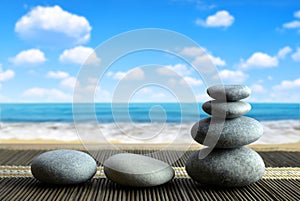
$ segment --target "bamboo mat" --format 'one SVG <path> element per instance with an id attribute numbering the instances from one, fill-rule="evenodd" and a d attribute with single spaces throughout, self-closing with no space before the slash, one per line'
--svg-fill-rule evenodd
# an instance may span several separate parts
<path id="1" fill-rule="evenodd" d="M 84 184 L 75 186 L 62 186 L 58 187 L 54 186 L 48 186 L 38 183 L 32 178 L 0 178 L 0 199 L 11 201 L 16 200 L 21 201 L 32 200 L 36 201 L 55 200 L 62 200 L 73 201 L 82 200 L 86 201 L 91 200 L 97 200 L 102 201 L 106 200 L 115 201 L 127 200 L 146 201 L 154 200 L 159 201 L 167 200 L 170 201 L 197 201 L 203 200 L 207 201 L 214 200 L 275 200 L 299 201 L 300 195 L 300 180 L 281 180 L 263 179 L 258 182 L 242 188 L 218 189 L 212 189 L 197 185 L 191 179 L 185 178 L 176 178 L 164 185 L 150 188 L 125 188 L 117 185 L 104 178 L 96 178 Z"/>
<path id="2" fill-rule="evenodd" d="M 82 200 L 121 201 L 126 200 L 149 201 L 153 200 L 158 201 L 184 201 L 207 200 L 293 200 L 300 201 L 300 152 L 275 151 L 259 152 L 266 164 L 266 172 L 263 178 L 259 181 L 246 187 L 238 188 L 209 188 L 199 185 L 189 178 L 184 168 L 185 161 L 194 150 L 190 150 L 184 153 L 177 150 L 166 150 L 160 151 L 147 149 L 137 150 L 133 149 L 123 150 L 132 153 L 149 155 L 164 161 L 170 163 L 176 172 L 176 176 L 171 182 L 157 187 L 147 188 L 128 188 L 117 185 L 105 178 L 101 162 L 98 163 L 99 167 L 97 173 L 94 178 L 85 184 L 70 186 L 51 186 L 40 183 L 33 178 L 30 172 L 30 163 L 34 157 L 46 151 L 45 150 L 35 149 L 28 150 L 16 149 L 0 149 L 0 200 L 3 201 L 43 200 Z M 93 150 L 91 154 L 101 161 L 110 156 L 120 152 L 117 150 L 104 150 Z"/>
<path id="3" fill-rule="evenodd" d="M 300 167 L 300 152 L 284 152 L 272 151 L 270 152 L 258 152 L 264 160 L 266 167 Z M 12 150 L 0 149 L 0 165 L 20 165 L 25 166 L 30 165 L 33 158 L 42 153 L 46 150 Z M 155 150 L 123 150 L 130 153 L 147 155 L 158 159 L 166 162 L 176 167 L 185 167 L 185 162 L 193 151 L 187 151 L 184 153 L 180 151 L 176 151 L 172 150 L 155 152 Z M 95 156 L 98 161 L 104 161 L 108 157 L 121 152 L 117 150 L 99 150 L 97 151 L 91 151 L 92 155 Z M 102 165 L 99 162 L 98 165 Z M 181 157 L 177 160 L 175 159 Z"/>

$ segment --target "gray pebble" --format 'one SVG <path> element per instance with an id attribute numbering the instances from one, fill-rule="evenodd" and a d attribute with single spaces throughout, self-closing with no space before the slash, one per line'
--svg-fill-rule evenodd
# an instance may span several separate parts
<path id="1" fill-rule="evenodd" d="M 168 164 L 162 161 L 149 157 L 141 155 L 126 153 L 117 154 L 107 159 L 104 163 L 104 172 L 107 177 L 111 180 L 121 185 L 135 187 L 148 187 L 160 185 L 165 183 L 169 181 L 173 178 L 175 174 L 173 168 Z"/>
<path id="2" fill-rule="evenodd" d="M 214 100 L 213 101 L 209 101 L 205 102 L 202 106 L 202 109 L 207 113 L 214 116 L 222 118 L 226 117 L 227 118 L 235 118 L 243 115 L 247 113 L 251 110 L 251 105 L 248 103 L 243 101 L 229 102 L 221 102 Z"/>
<path id="3" fill-rule="evenodd" d="M 248 97 L 251 93 L 251 89 L 248 87 L 244 85 L 214 85 L 216 86 L 212 86 L 207 89 L 207 94 L 211 97 L 217 100 L 228 101 L 237 101 Z"/>
<path id="4" fill-rule="evenodd" d="M 194 180 L 204 185 L 214 186 L 229 187 L 238 187 L 248 185 L 257 181 L 262 178 L 265 170 L 265 166 L 263 161 L 259 154 L 252 150 L 248 148 L 244 147 L 233 149 L 214 149 L 207 157 L 203 159 L 199 159 L 199 151 L 193 153 L 189 158 L 186 163 L 186 170 L 189 176 Z"/>
<path id="5" fill-rule="evenodd" d="M 94 159 L 89 155 L 85 153 L 80 151 L 70 150 L 55 150 L 53 151 L 49 151 L 41 154 L 33 159 L 31 166 L 31 171 L 34 177 L 40 181 L 45 183 L 54 184 L 59 184 L 63 185 L 68 184 L 77 184 L 85 182 L 93 177 L 97 170 L 97 165 Z"/>
<path id="6" fill-rule="evenodd" d="M 206 118 L 198 122 L 193 126 L 191 130 L 191 134 L 194 140 L 198 142 L 207 146 L 210 146 L 210 144 L 204 144 L 204 140 L 207 135 L 210 126 L 211 131 L 209 135 L 213 138 L 215 138 L 219 135 L 213 131 L 221 129 L 219 128 L 223 125 L 221 134 L 219 139 L 215 147 L 218 148 L 232 148 L 241 146 L 249 144 L 259 139 L 263 134 L 263 127 L 258 121 L 254 119 L 249 117 L 242 116 L 237 118 L 231 119 L 226 119 L 226 121 L 220 120 L 214 120 L 214 123 L 211 123 L 211 118 Z"/>

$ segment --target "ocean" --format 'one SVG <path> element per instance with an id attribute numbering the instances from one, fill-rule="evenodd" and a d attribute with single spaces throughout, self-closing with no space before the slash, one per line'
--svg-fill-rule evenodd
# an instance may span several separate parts
<path id="1" fill-rule="evenodd" d="M 201 108 L 202 103 L 197 106 L 200 111 L 200 116 L 193 110 L 195 106 L 187 103 L 182 105 L 175 103 L 130 103 L 127 110 L 126 104 L 118 103 L 113 105 L 116 109 L 115 115 L 118 115 L 118 120 L 125 122 L 129 120 L 126 118 L 128 111 L 133 121 L 142 123 L 151 122 L 149 115 L 150 110 L 153 116 L 160 116 L 162 111 L 158 108 L 160 107 L 164 109 L 166 113 L 166 122 L 171 123 L 177 123 L 182 121 L 182 116 L 184 122 L 192 122 L 196 119 L 203 118 L 208 116 Z M 50 104 L 35 104 L 0 104 L 0 121 L 8 123 L 27 122 L 72 122 L 74 121 L 73 117 L 72 104 L 68 103 Z M 252 109 L 246 116 L 254 118 L 260 121 L 293 120 L 300 120 L 300 104 L 264 103 L 251 103 Z M 115 122 L 113 114 L 112 107 L 110 103 L 95 103 L 95 109 L 99 123 L 111 123 Z M 82 121 L 88 122 L 91 118 L 91 114 L 83 111 L 80 115 Z M 165 119 L 156 118 L 157 121 L 161 121 Z M 79 107 L 84 108 L 84 105 Z"/>
<path id="2" fill-rule="evenodd" d="M 168 103 L 130 103 L 129 105 L 119 103 L 112 105 L 109 103 L 96 103 L 94 107 L 96 115 L 85 110 L 86 104 L 80 105 L 80 109 L 76 113 L 76 121 L 80 126 L 84 128 L 84 134 L 79 133 L 74 123 L 72 104 L 68 103 L 61 103 L 57 104 L 51 103 L 44 104 L 40 103 L 31 103 L 29 104 L 0 104 L 0 115 L 1 129 L 0 140 L 7 140 L 12 139 L 23 140 L 34 140 L 38 139 L 47 140 L 53 140 L 72 141 L 81 138 L 90 138 L 85 136 L 97 136 L 97 141 L 124 143 L 135 143 L 148 142 L 155 143 L 172 141 L 175 134 L 181 142 L 191 142 L 192 140 L 189 133 L 191 126 L 200 119 L 208 117 L 201 108 L 201 103 L 197 105 L 185 103 L 186 104 Z M 270 103 L 251 103 L 252 110 L 245 115 L 254 118 L 261 122 L 264 127 L 264 136 L 256 143 L 283 143 L 300 141 L 300 104 Z M 96 127 L 92 123 L 96 116 L 98 124 Z M 99 129 L 101 129 L 101 136 L 99 137 Z"/>

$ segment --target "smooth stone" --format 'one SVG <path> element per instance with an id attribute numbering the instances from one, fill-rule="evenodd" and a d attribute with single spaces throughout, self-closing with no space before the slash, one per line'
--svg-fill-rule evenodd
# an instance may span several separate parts
<path id="1" fill-rule="evenodd" d="M 207 94 L 211 97 L 217 100 L 228 101 L 237 101 L 248 97 L 251 93 L 251 89 L 248 87 L 244 85 L 214 85 L 216 86 L 212 86 L 207 89 Z"/>
<path id="2" fill-rule="evenodd" d="M 248 185 L 257 181 L 262 178 L 265 170 L 265 166 L 263 161 L 259 154 L 252 150 L 248 148 L 244 147 L 233 149 L 214 149 L 208 156 L 203 159 L 199 159 L 199 151 L 193 153 L 189 158 L 186 163 L 186 170 L 189 176 L 194 180 L 204 185 L 214 186 L 229 187 L 239 187 L 243 186 Z"/>
<path id="3" fill-rule="evenodd" d="M 97 165 L 95 160 L 91 156 L 86 153 L 80 151 L 72 150 L 55 150 L 43 153 L 33 159 L 31 166 L 31 171 L 34 177 L 40 181 L 45 183 L 54 184 L 66 185 L 67 184 L 77 184 L 85 182 L 92 178 L 95 174 L 97 170 Z"/>
<path id="4" fill-rule="evenodd" d="M 254 119 L 249 117 L 242 116 L 237 118 L 231 119 L 227 119 L 224 121 L 221 119 L 214 119 L 214 123 L 211 124 L 212 118 L 206 118 L 201 120 L 195 124 L 193 126 L 191 130 L 191 134 L 194 140 L 201 144 L 208 146 L 211 146 L 210 141 L 205 143 L 204 142 L 208 132 L 209 128 L 211 129 L 210 135 L 211 139 L 216 138 L 220 135 L 216 145 L 214 146 L 217 148 L 233 148 L 238 147 L 249 144 L 259 139 L 263 134 L 263 127 L 258 121 Z M 215 133 L 216 130 L 220 130 L 220 126 L 222 130 L 221 134 Z"/>
<path id="5" fill-rule="evenodd" d="M 209 101 L 205 102 L 202 106 L 202 109 L 207 113 L 214 116 L 222 118 L 235 118 L 243 115 L 247 113 L 251 110 L 251 105 L 248 103 L 243 101 L 229 102 L 221 102 L 214 100 L 213 101 Z"/>
<path id="6" fill-rule="evenodd" d="M 104 163 L 104 172 L 107 178 L 121 185 L 135 187 L 148 187 L 160 185 L 165 183 L 169 181 L 174 177 L 175 173 L 172 167 L 168 164 L 162 161 L 149 157 L 141 155 L 135 154 L 125 153 L 121 153 L 123 154 L 118 154 L 114 155 L 107 159 Z"/>

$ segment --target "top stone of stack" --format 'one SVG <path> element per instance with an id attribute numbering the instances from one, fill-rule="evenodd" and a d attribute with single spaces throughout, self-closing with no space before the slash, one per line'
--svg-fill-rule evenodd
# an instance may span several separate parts
<path id="1" fill-rule="evenodd" d="M 226 97 L 226 101 L 231 102 L 240 100 L 248 97 L 251 93 L 251 89 L 248 87 L 244 85 L 214 85 L 216 86 L 212 86 L 207 89 L 207 94 L 211 97 L 217 100 L 222 100 Z"/>

